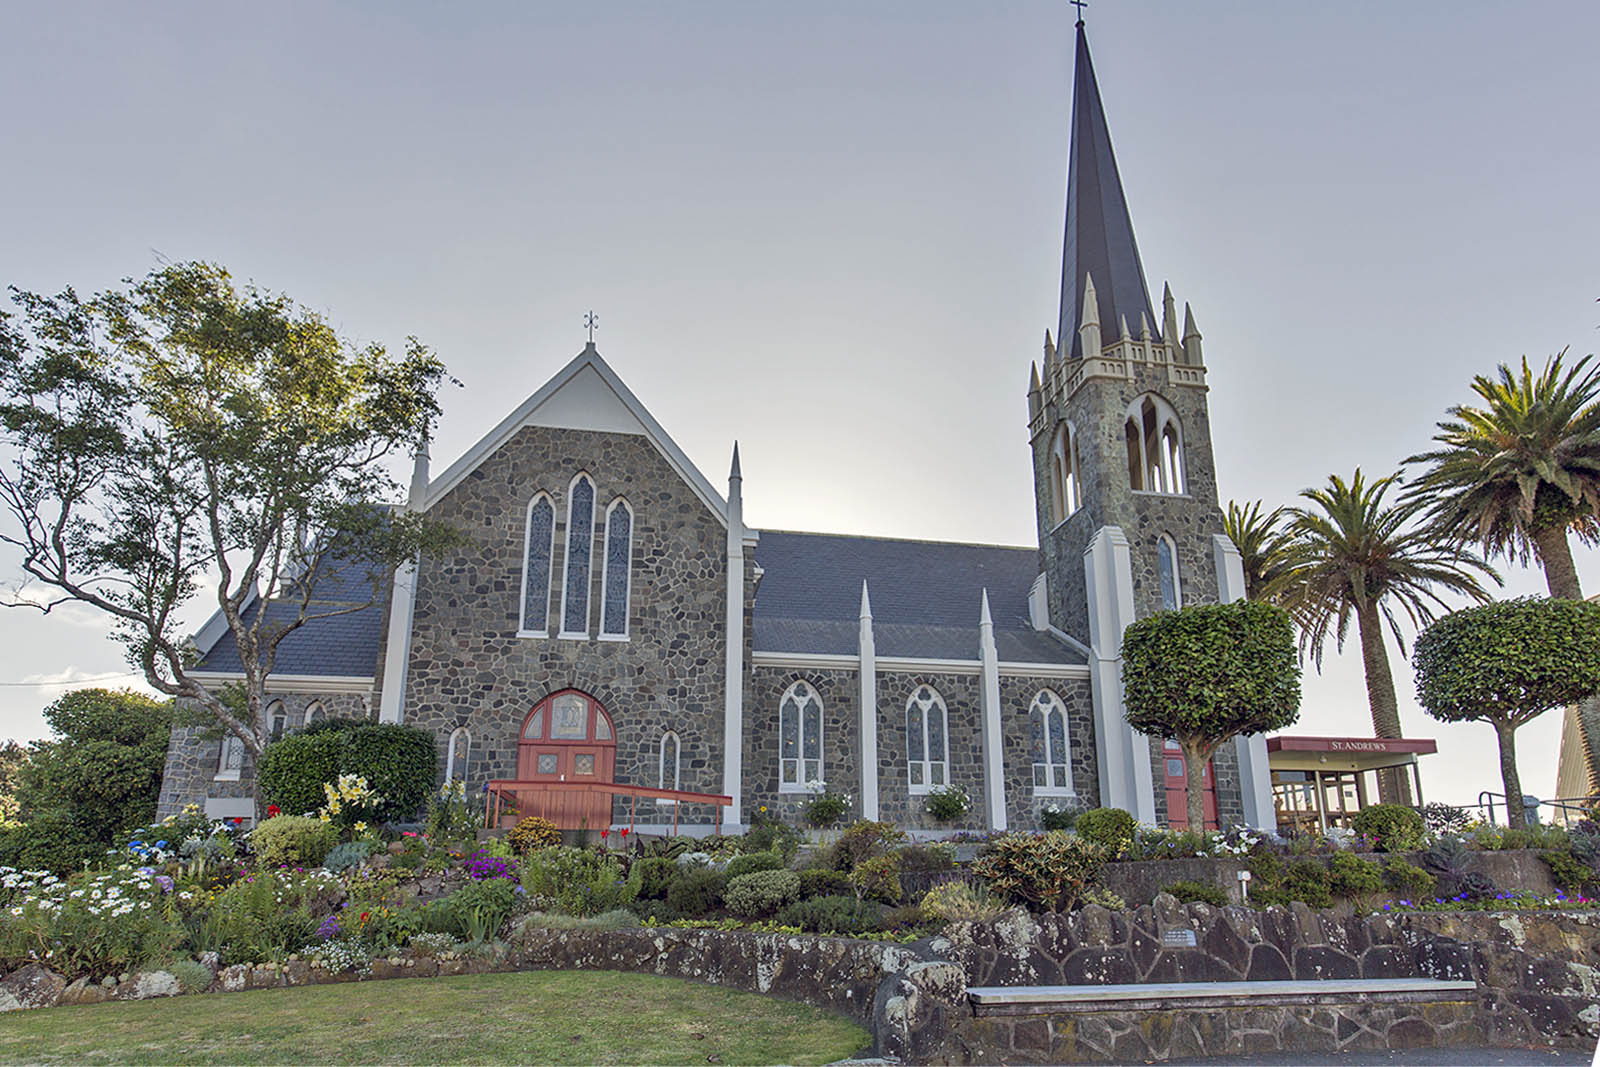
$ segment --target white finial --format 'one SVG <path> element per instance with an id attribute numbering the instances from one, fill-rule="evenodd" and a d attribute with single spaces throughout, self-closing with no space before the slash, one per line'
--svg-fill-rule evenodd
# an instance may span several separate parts
<path id="1" fill-rule="evenodd" d="M 870 620 L 872 616 L 867 582 L 864 578 L 862 585 L 860 611 L 860 619 L 866 620 Z"/>
<path id="2" fill-rule="evenodd" d="M 1097 299 L 1091 273 L 1086 272 L 1083 299 L 1083 309 L 1080 318 L 1080 326 L 1092 324 L 1099 326 L 1099 312 Z"/>
<path id="3" fill-rule="evenodd" d="M 408 507 L 414 511 L 420 508 L 426 496 L 429 482 L 429 454 L 428 439 L 425 434 L 419 442 L 414 461 L 413 472 L 408 494 Z"/>
<path id="4" fill-rule="evenodd" d="M 980 627 L 991 627 L 993 626 L 988 595 L 986 587 L 982 590 L 980 620 Z"/>
<path id="5" fill-rule="evenodd" d="M 731 467 L 729 478 L 732 480 L 742 480 L 738 442 L 735 441 L 733 447 Z"/>
<path id="6" fill-rule="evenodd" d="M 1126 316 L 1124 313 L 1120 318 L 1120 336 L 1122 341 L 1130 341 L 1132 336 L 1130 332 Z"/>

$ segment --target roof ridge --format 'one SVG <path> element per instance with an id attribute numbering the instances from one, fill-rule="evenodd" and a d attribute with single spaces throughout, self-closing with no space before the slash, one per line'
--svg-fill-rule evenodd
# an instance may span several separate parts
<path id="1" fill-rule="evenodd" d="M 990 542 L 960 541 L 953 541 L 924 538 L 896 537 L 884 535 L 855 534 L 768 528 L 753 528 L 760 534 L 764 535 L 770 533 L 812 537 L 828 537 L 867 541 L 874 541 L 913 544 L 947 545 L 957 547 L 987 548 L 1014 551 L 1038 552 L 1037 546 L 999 544 Z"/>

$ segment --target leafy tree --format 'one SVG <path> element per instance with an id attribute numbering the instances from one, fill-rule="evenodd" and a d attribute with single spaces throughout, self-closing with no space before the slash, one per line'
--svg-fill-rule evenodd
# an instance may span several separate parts
<path id="1" fill-rule="evenodd" d="M 1515 753 L 1515 730 L 1544 712 L 1600 694 L 1600 604 L 1572 600 L 1524 598 L 1465 609 L 1443 617 L 1418 637 L 1414 654 L 1418 699 L 1430 716 L 1445 722 L 1484 720 L 1494 725 L 1499 741 L 1501 767 L 1511 826 L 1525 826 L 1525 815 Z"/>
<path id="2" fill-rule="evenodd" d="M 1589 546 L 1600 541 L 1600 368 L 1592 368 L 1588 356 L 1563 372 L 1563 350 L 1535 376 L 1524 356 L 1519 374 L 1501 363 L 1497 378 L 1476 375 L 1471 387 L 1483 404 L 1452 406 L 1432 439 L 1442 447 L 1408 458 L 1406 462 L 1429 464 L 1407 494 L 1426 503 L 1429 522 L 1439 535 L 1481 543 L 1485 552 L 1525 563 L 1533 556 L 1542 564 L 1551 597 L 1578 600 L 1584 599 L 1570 548 L 1570 533 Z M 1600 784 L 1600 701 L 1588 701 L 1579 712 L 1591 790 Z"/>
<path id="3" fill-rule="evenodd" d="M 315 593 L 337 575 L 363 577 L 374 599 L 395 565 L 453 542 L 453 533 L 427 517 L 382 506 L 398 490 L 385 467 L 390 456 L 418 447 L 439 411 L 434 392 L 445 376 L 441 363 L 413 338 L 397 359 L 376 343 L 358 346 L 341 339 L 323 319 L 283 296 L 235 286 L 225 270 L 203 262 L 166 266 L 125 287 L 82 300 L 71 288 L 52 298 L 12 288 L 16 313 L 0 312 L 0 498 L 12 521 L 0 538 L 19 549 L 23 571 L 50 595 L 20 596 L 12 603 L 48 609 L 68 599 L 88 604 L 108 615 L 132 662 L 158 692 L 189 702 L 258 757 L 270 739 L 264 696 L 281 641 L 313 620 L 360 610 L 368 604 L 319 600 Z M 242 681 L 231 689 L 195 677 L 193 650 L 175 619 L 203 591 L 214 599 L 242 660 Z"/>
<path id="4" fill-rule="evenodd" d="M 147 823 L 155 813 L 172 721 L 171 703 L 128 690 L 84 689 L 67 693 L 43 712 L 56 738 L 33 744 L 29 759 L 19 773 L 18 795 L 21 819 L 30 824 L 52 814 L 66 819 L 103 849 L 120 832 Z"/>
<path id="5" fill-rule="evenodd" d="M 1122 646 L 1126 717 L 1133 727 L 1153 736 L 1175 740 L 1183 750 L 1186 766 L 1188 824 L 1191 830 L 1204 830 L 1203 770 L 1218 747 L 1235 736 L 1282 729 L 1297 720 L 1300 700 L 1300 672 L 1290 617 L 1281 608 L 1246 599 L 1230 604 L 1186 607 L 1137 621 L 1124 630 Z"/>
<path id="6" fill-rule="evenodd" d="M 1285 509 L 1277 508 L 1263 516 L 1260 500 L 1244 506 L 1230 500 L 1224 519 L 1224 530 L 1241 553 L 1247 599 L 1279 603 L 1285 599 L 1298 576 L 1295 539 L 1286 521 Z"/>
<path id="7" fill-rule="evenodd" d="M 1404 652 L 1405 644 L 1398 616 L 1419 628 L 1434 619 L 1434 608 L 1448 608 L 1438 590 L 1460 594 L 1481 602 L 1489 599 L 1478 578 L 1483 576 L 1500 581 L 1493 569 L 1450 539 L 1443 539 L 1412 522 L 1421 506 L 1419 500 L 1385 507 L 1384 496 L 1398 480 L 1398 474 L 1367 483 L 1358 467 L 1350 483 L 1331 475 L 1326 488 L 1305 490 L 1300 495 L 1317 506 L 1291 511 L 1301 564 L 1301 577 L 1288 606 L 1301 628 L 1301 648 L 1310 650 L 1319 667 L 1327 638 L 1333 634 L 1341 651 L 1352 619 L 1356 621 L 1375 737 L 1402 737 L 1395 687 L 1384 639 L 1384 622 Z M 1382 801 L 1411 805 L 1411 789 L 1403 774 L 1385 770 L 1378 775 Z"/>

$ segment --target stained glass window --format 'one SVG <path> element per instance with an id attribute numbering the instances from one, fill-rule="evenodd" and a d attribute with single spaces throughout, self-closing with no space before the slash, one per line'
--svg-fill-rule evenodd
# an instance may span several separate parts
<path id="1" fill-rule="evenodd" d="M 571 486 L 569 504 L 562 623 L 562 633 L 572 635 L 587 635 L 589 623 L 588 600 L 592 559 L 595 491 L 589 477 L 580 475 Z"/>
<path id="2" fill-rule="evenodd" d="M 663 735 L 660 743 L 658 787 L 662 789 L 678 790 L 680 786 L 680 743 L 676 734 L 669 732 Z"/>
<path id="3" fill-rule="evenodd" d="M 530 503 L 526 525 L 526 546 L 521 623 L 520 627 L 523 631 L 543 634 L 547 628 L 554 527 L 554 508 L 548 496 L 541 494 Z"/>
<path id="4" fill-rule="evenodd" d="M 619 500 L 611 508 L 607 519 L 604 576 L 604 588 L 602 633 L 608 635 L 626 635 L 628 631 L 628 619 L 631 560 L 631 511 L 626 503 Z"/>
<path id="5" fill-rule="evenodd" d="M 789 791 L 803 791 L 809 783 L 822 781 L 822 705 L 815 691 L 804 681 L 796 681 L 785 693 L 780 702 L 780 788 Z"/>
<path id="6" fill-rule="evenodd" d="M 947 727 L 947 711 L 941 696 L 931 686 L 921 686 L 912 693 L 907 706 L 908 780 L 912 793 L 922 793 L 932 786 L 942 786 L 948 782 L 948 763 L 946 747 Z"/>
<path id="7" fill-rule="evenodd" d="M 243 740 L 231 734 L 222 739 L 218 767 L 217 778 L 238 779 L 241 773 L 245 750 Z"/>
<path id="8" fill-rule="evenodd" d="M 1054 795 L 1071 795 L 1073 791 L 1070 773 L 1066 709 L 1059 696 L 1049 690 L 1041 690 L 1030 704 L 1030 751 L 1033 767 L 1033 781 L 1035 793 Z"/>
<path id="9" fill-rule="evenodd" d="M 1161 537 L 1157 542 L 1157 558 L 1159 583 L 1163 610 L 1175 610 L 1181 606 L 1181 599 L 1174 545 L 1169 538 Z"/>
<path id="10" fill-rule="evenodd" d="M 537 774 L 557 774 L 559 767 L 559 756 L 555 753 L 540 753 L 537 759 Z"/>
<path id="11" fill-rule="evenodd" d="M 544 710 L 540 710 L 531 716 L 528 723 L 523 736 L 530 739 L 540 739 L 543 735 Z"/>
<path id="12" fill-rule="evenodd" d="M 584 740 L 588 738 L 588 702 L 575 693 L 567 693 L 555 698 L 551 705 L 551 718 L 550 739 L 555 740 Z"/>
<path id="13" fill-rule="evenodd" d="M 575 754 L 573 768 L 576 775 L 593 775 L 595 771 L 595 755 L 590 753 Z"/>

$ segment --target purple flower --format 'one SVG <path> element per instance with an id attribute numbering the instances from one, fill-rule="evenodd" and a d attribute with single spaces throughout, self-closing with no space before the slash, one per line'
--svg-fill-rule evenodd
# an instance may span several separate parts
<path id="1" fill-rule="evenodd" d="M 154 880 L 159 887 L 165 892 L 169 893 L 173 890 L 175 883 L 171 877 L 164 875 L 156 875 Z"/>
<path id="2" fill-rule="evenodd" d="M 330 915 L 321 923 L 315 935 L 321 940 L 325 942 L 336 938 L 340 932 L 340 925 L 335 915 Z"/>

